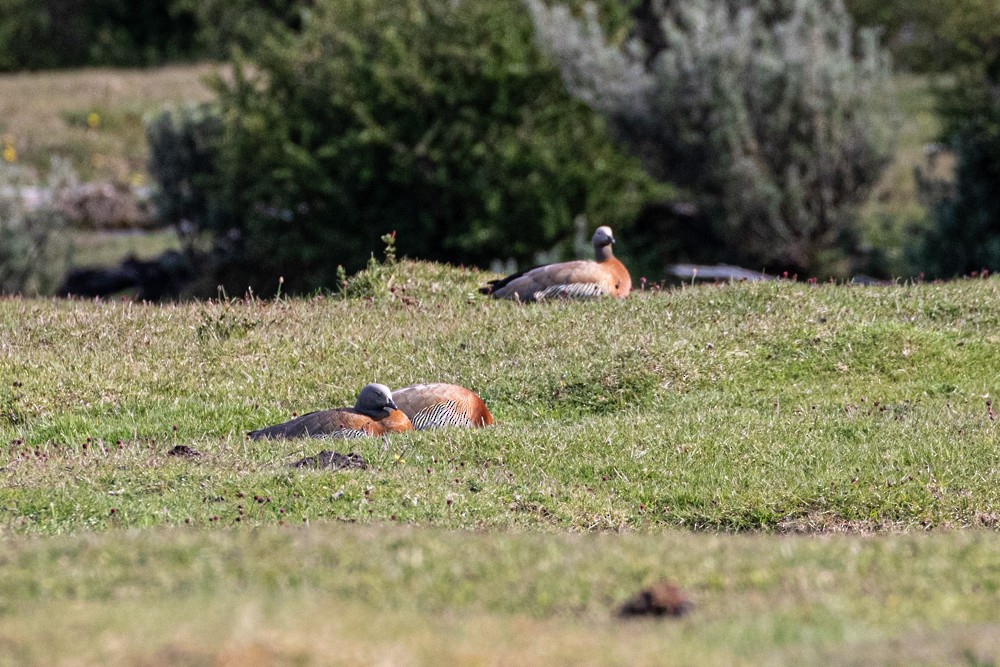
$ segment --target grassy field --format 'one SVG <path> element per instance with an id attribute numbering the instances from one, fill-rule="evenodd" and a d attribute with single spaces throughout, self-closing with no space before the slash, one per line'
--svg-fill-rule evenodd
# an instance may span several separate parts
<path id="1" fill-rule="evenodd" d="M 325 523 L 302 527 L 215 530 L 124 531 L 4 545 L 2 555 L 7 592 L 0 608 L 0 664 L 527 664 L 994 664 L 1000 654 L 1000 627 L 995 606 L 1000 587 L 996 556 L 1000 542 L 995 534 L 936 533 L 931 535 L 821 538 L 668 533 L 660 535 L 589 535 L 462 532 L 386 526 L 360 527 Z M 681 620 L 618 621 L 610 611 L 637 588 L 662 575 L 678 580 L 692 596 L 695 609 Z"/>
<path id="2" fill-rule="evenodd" d="M 147 664 L 362 662 L 421 663 L 800 663 L 995 664 L 1000 653 L 999 435 L 992 404 L 998 383 L 1000 306 L 997 279 L 873 288 L 773 283 L 638 293 L 624 302 L 556 303 L 537 308 L 491 302 L 473 293 L 483 273 L 405 262 L 356 281 L 360 297 L 158 305 L 7 299 L 0 305 L 0 551 L 0 651 L 11 663 L 108 662 Z M 374 379 L 396 387 L 416 381 L 455 381 L 481 392 L 500 423 L 495 428 L 414 433 L 382 441 L 248 442 L 245 432 L 307 410 L 351 403 L 361 385 Z M 613 608 L 639 587 L 662 578 L 674 579 L 691 595 L 696 609 L 681 621 L 627 623 L 613 618 Z M 360 452 L 373 464 L 367 471 L 293 471 L 287 463 L 327 447 Z M 169 456 L 174 445 L 191 446 L 200 456 Z"/>
<path id="3" fill-rule="evenodd" d="M 144 70 L 97 69 L 0 75 L 0 149 L 13 148 L 16 162 L 46 174 L 53 155 L 68 159 L 83 180 L 129 183 L 134 186 L 149 184 L 146 163 L 148 152 L 145 135 L 144 118 L 169 104 L 205 101 L 213 97 L 205 81 L 220 69 L 214 65 L 164 67 Z M 180 245 L 172 230 L 131 234 L 77 229 L 72 233 L 74 245 L 73 264 L 77 266 L 114 265 L 131 255 L 147 259 Z"/>
<path id="4" fill-rule="evenodd" d="M 129 182 L 136 184 L 145 182 L 147 150 L 143 117 L 167 104 L 209 100 L 213 95 L 203 81 L 219 69 L 213 65 L 173 66 L 146 70 L 90 69 L 59 72 L 35 72 L 19 74 L 0 74 L 0 138 L 3 144 L 14 148 L 17 162 L 47 171 L 52 154 L 68 158 L 84 180 Z"/>

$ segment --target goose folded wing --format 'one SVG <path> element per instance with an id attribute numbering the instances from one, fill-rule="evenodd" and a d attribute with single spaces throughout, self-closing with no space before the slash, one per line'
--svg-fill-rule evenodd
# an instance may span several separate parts
<path id="1" fill-rule="evenodd" d="M 281 424 L 257 430 L 250 433 L 251 439 L 283 439 L 303 437 L 357 437 L 362 434 L 370 435 L 375 433 L 374 422 L 371 418 L 346 409 L 334 409 L 308 413 Z"/>
<path id="2" fill-rule="evenodd" d="M 517 292 L 521 300 L 536 300 L 550 298 L 587 298 L 609 294 L 614 286 L 614 278 L 606 268 L 597 262 L 589 261 L 574 261 L 540 267 L 527 272 L 518 279 L 508 284 L 508 290 Z"/>

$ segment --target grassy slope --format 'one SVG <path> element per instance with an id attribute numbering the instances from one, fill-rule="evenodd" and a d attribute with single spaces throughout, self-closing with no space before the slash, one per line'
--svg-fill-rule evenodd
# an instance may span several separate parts
<path id="1" fill-rule="evenodd" d="M 175 652 L 208 662 L 225 650 L 262 651 L 280 661 L 347 655 L 360 659 L 489 661 L 511 655 L 538 663 L 583 656 L 593 662 L 656 661 L 667 653 L 682 661 L 865 659 L 995 660 L 999 648 L 980 631 L 996 623 L 1000 452 L 985 398 L 996 393 L 1000 312 L 996 280 L 884 288 L 809 287 L 795 284 L 730 285 L 633 296 L 628 301 L 522 307 L 469 297 L 481 274 L 406 263 L 376 279 L 373 299 L 160 305 L 0 300 L 0 442 L 11 442 L 0 456 L 0 562 L 3 566 L 0 643 L 39 663 L 66 651 L 75 633 L 114 634 L 93 655 L 167 662 Z M 422 380 L 456 381 L 481 391 L 501 424 L 491 430 L 424 433 L 350 445 L 376 464 L 362 473 L 291 472 L 283 463 L 339 442 L 248 443 L 242 432 L 308 409 L 350 403 L 359 386 L 373 379 L 395 386 Z M 699 602 L 696 615 L 676 626 L 624 626 L 608 619 L 608 608 L 635 587 L 665 575 L 679 580 Z M 880 530 L 898 531 L 875 537 L 791 537 L 771 532 Z M 754 536 L 694 535 L 686 529 L 765 530 Z M 173 444 L 186 444 L 204 453 L 194 461 L 165 455 Z M 928 527 L 979 528 L 913 536 Z M 625 537 L 570 532 L 625 532 Z"/>
<path id="2" fill-rule="evenodd" d="M 288 509 L 304 516 L 385 520 L 391 516 L 458 527 L 652 528 L 663 526 L 741 529 L 830 522 L 860 527 L 996 525 L 998 514 L 996 423 L 989 419 L 985 398 L 996 391 L 1000 314 L 993 281 L 933 286 L 856 289 L 788 284 L 710 287 L 594 304 L 555 304 L 537 309 L 465 298 L 480 277 L 466 272 L 452 294 L 445 294 L 447 276 L 425 275 L 438 269 L 419 264 L 418 306 L 404 303 L 401 289 L 371 301 L 317 300 L 156 306 L 11 300 L 0 303 L 0 393 L 6 419 L 0 437 L 24 440 L 4 474 L 17 488 L 18 517 L 8 525 L 20 532 L 57 533 L 78 527 L 80 502 L 97 525 L 110 525 L 104 510 L 123 505 L 116 522 L 138 526 L 214 516 L 234 517 L 235 507 L 192 505 L 206 493 L 228 496 L 238 487 L 274 495 L 301 490 Z M 488 432 L 421 433 L 397 438 L 387 455 L 374 443 L 356 445 L 380 464 L 402 452 L 408 464 L 345 478 L 342 502 L 330 504 L 319 492 L 325 478 L 286 472 L 279 465 L 315 445 L 245 442 L 244 431 L 317 407 L 351 404 L 361 384 L 375 379 L 395 387 L 418 381 L 455 381 L 481 391 L 503 426 Z M 85 473 L 87 481 L 69 482 L 56 492 L 74 500 L 49 512 L 53 483 L 64 478 L 64 465 Z M 205 452 L 202 466 L 164 458 L 164 449 L 178 442 Z M 380 502 L 357 504 L 365 487 L 376 483 Z M 166 498 L 160 492 L 167 479 L 188 480 Z M 415 495 L 427 501 L 396 508 L 396 502 Z M 443 499 L 450 493 L 456 505 L 449 518 Z"/>

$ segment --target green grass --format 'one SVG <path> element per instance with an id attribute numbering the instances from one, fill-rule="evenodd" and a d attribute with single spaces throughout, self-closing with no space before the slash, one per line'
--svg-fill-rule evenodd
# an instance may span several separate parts
<path id="1" fill-rule="evenodd" d="M 526 306 L 486 300 L 473 292 L 484 273 L 402 262 L 355 281 L 359 297 L 161 305 L 0 299 L 0 644 L 15 662 L 205 662 L 258 659 L 263 662 L 637 663 L 996 662 L 998 526 L 1000 511 L 998 428 L 987 401 L 998 392 L 998 280 L 867 288 L 777 282 L 638 293 L 627 300 Z M 350 404 L 363 383 L 375 380 L 397 387 L 416 381 L 453 381 L 481 392 L 499 422 L 494 428 L 406 434 L 382 441 L 250 442 L 244 432 L 311 409 Z M 613 621 L 612 608 L 636 588 L 664 576 L 678 581 L 697 603 L 693 614 L 674 625 Z M 360 451 L 373 465 L 366 471 L 324 472 L 291 470 L 285 464 L 324 448 Z M 167 455 L 179 443 L 202 452 L 193 459 Z"/>
<path id="2" fill-rule="evenodd" d="M 258 663 L 529 664 L 850 664 L 989 663 L 1000 654 L 1000 631 L 995 604 L 1000 585 L 995 559 L 1000 540 L 994 533 L 825 538 L 695 535 L 671 532 L 659 536 L 496 534 L 390 527 L 319 526 L 207 531 L 195 529 L 111 533 L 0 545 L 5 584 L 0 602 L 0 643 L 11 664 L 52 664 L 70 656 L 78 663 L 206 664 L 257 659 Z M 690 594 L 695 610 L 679 622 L 624 622 L 613 618 L 613 609 L 637 588 L 668 575 Z"/>
<path id="3" fill-rule="evenodd" d="M 815 524 L 864 528 L 995 525 L 1000 507 L 996 422 L 988 417 L 987 397 L 996 392 L 1000 314 L 994 281 L 868 289 L 788 284 L 732 285 L 636 296 L 623 302 L 571 303 L 529 308 L 468 297 L 481 274 L 408 263 L 395 270 L 394 284 L 410 288 L 359 300 L 328 298 L 155 306 L 11 300 L 0 302 L 0 330 L 6 342 L 0 362 L 0 438 L 24 442 L 10 447 L 0 499 L 19 508 L 7 525 L 17 532 L 57 533 L 110 525 L 143 526 L 235 518 L 235 506 L 198 503 L 205 494 L 230 498 L 236 490 L 266 492 L 303 517 L 360 521 L 402 520 L 461 528 L 651 529 L 670 527 L 736 530 Z M 318 445 L 307 442 L 247 442 L 244 432 L 310 409 L 352 404 L 359 387 L 374 380 L 396 387 L 419 381 L 455 381 L 481 392 L 501 424 L 496 429 L 403 435 L 384 453 L 379 442 L 351 443 L 380 464 L 375 470 L 343 477 L 341 502 L 328 503 L 329 476 L 294 473 L 282 465 Z M 164 457 L 172 444 L 188 444 L 205 453 L 198 466 Z M 268 524 L 280 517 L 269 511 L 246 521 Z M 369 486 L 376 502 L 360 502 Z"/>

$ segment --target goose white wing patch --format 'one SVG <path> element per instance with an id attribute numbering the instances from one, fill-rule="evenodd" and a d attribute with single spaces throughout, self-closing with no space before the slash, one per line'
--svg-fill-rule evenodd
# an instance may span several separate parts
<path id="1" fill-rule="evenodd" d="M 552 298 L 575 299 L 586 299 L 599 297 L 607 295 L 607 291 L 598 283 L 568 283 L 549 286 L 543 290 L 535 291 L 534 298 L 539 301 Z"/>
<path id="2" fill-rule="evenodd" d="M 335 440 L 351 440 L 361 438 L 371 437 L 371 434 L 361 429 L 341 429 L 333 432 L 317 435 L 312 437 Z"/>

